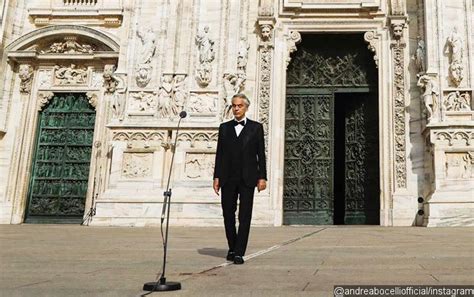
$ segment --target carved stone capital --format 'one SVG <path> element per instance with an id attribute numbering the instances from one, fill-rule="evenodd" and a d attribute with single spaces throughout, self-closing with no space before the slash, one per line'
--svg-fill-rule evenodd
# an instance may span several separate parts
<path id="1" fill-rule="evenodd" d="M 89 100 L 89 103 L 96 109 L 97 109 L 98 101 L 98 96 L 96 92 L 87 92 L 86 95 Z"/>
<path id="2" fill-rule="evenodd" d="M 286 39 L 287 41 L 287 46 L 288 52 L 286 62 L 286 66 L 288 66 L 288 65 L 291 60 L 291 54 L 297 50 L 297 49 L 296 45 L 301 42 L 301 34 L 297 31 L 290 31 L 289 34 Z"/>
<path id="3" fill-rule="evenodd" d="M 50 91 L 43 91 L 38 93 L 37 97 L 38 111 L 40 111 L 42 110 L 44 106 L 46 106 L 49 101 L 51 100 L 54 95 L 54 93 Z"/>
<path id="4" fill-rule="evenodd" d="M 30 94 L 32 85 L 34 70 L 32 65 L 30 64 L 21 64 L 19 67 L 20 88 L 20 93 L 25 94 Z"/>
<path id="5" fill-rule="evenodd" d="M 368 44 L 368 49 L 372 51 L 374 54 L 374 58 L 373 56 L 376 66 L 377 68 L 378 66 L 378 61 L 379 57 L 378 56 L 379 46 L 381 38 L 380 39 L 380 34 L 375 31 L 367 31 L 364 35 L 364 39 Z"/>
<path id="6" fill-rule="evenodd" d="M 265 17 L 258 20 L 259 36 L 260 38 L 259 43 L 259 47 L 267 49 L 268 48 L 273 48 L 273 39 L 275 19 L 272 17 Z"/>

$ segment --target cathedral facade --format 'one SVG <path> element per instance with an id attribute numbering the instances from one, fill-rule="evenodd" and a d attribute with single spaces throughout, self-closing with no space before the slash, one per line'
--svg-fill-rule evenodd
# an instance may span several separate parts
<path id="1" fill-rule="evenodd" d="M 474 82 L 473 1 L 467 0 L 130 0 L 3 0 L 0 39 L 1 57 L 0 109 L 0 222 L 6 224 L 83 222 L 97 226 L 147 226 L 160 224 L 163 195 L 170 175 L 172 189 L 171 224 L 183 226 L 219 226 L 223 224 L 219 197 L 211 190 L 219 123 L 232 119 L 231 98 L 235 93 L 245 93 L 251 101 L 248 116 L 264 125 L 269 187 L 254 197 L 253 225 L 292 225 L 372 224 L 386 226 L 474 226 L 474 129 L 473 92 Z M 180 121 L 179 112 L 187 111 L 187 117 Z"/>

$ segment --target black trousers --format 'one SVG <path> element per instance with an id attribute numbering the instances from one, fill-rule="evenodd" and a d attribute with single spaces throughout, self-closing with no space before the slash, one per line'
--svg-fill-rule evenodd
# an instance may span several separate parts
<path id="1" fill-rule="evenodd" d="M 229 250 L 234 251 L 237 256 L 244 256 L 247 246 L 251 222 L 253 202 L 255 187 L 247 187 L 243 182 L 229 181 L 222 188 L 221 202 L 223 211 L 225 230 L 229 248 Z M 239 213 L 238 217 L 239 221 L 238 233 L 236 227 L 235 213 L 237 209 L 237 199 L 239 199 Z"/>

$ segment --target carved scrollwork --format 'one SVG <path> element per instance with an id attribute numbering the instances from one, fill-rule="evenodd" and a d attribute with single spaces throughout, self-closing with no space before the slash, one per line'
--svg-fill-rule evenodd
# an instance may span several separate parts
<path id="1" fill-rule="evenodd" d="M 43 53 L 54 53 L 75 54 L 91 54 L 95 51 L 95 47 L 91 45 L 86 43 L 82 43 L 82 44 L 77 41 L 77 36 L 66 36 L 63 41 L 59 42 L 55 42 L 50 45 L 48 49 L 40 51 Z"/>
<path id="2" fill-rule="evenodd" d="M 287 38 L 288 55 L 286 61 L 287 68 L 291 60 L 291 54 L 297 50 L 297 49 L 296 45 L 301 42 L 301 34 L 297 31 L 290 31 L 289 35 Z"/>
<path id="3" fill-rule="evenodd" d="M 378 46 L 380 41 L 380 37 L 379 36 L 376 32 L 372 31 L 367 31 L 364 35 L 364 39 L 368 44 L 368 49 L 374 53 L 374 59 L 376 66 L 377 68 L 378 66 L 378 58 L 379 60 L 378 53 Z"/>

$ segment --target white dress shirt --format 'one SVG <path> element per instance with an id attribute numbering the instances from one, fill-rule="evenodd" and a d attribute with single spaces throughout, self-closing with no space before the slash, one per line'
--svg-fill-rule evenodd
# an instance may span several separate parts
<path id="1" fill-rule="evenodd" d="M 239 136 L 242 131 L 244 127 L 245 126 L 243 126 L 239 124 L 239 125 L 234 126 L 237 137 Z M 240 122 L 243 120 L 245 125 L 247 120 L 245 116 Z M 239 122 L 238 120 L 234 118 L 234 122 L 235 121 Z"/>

